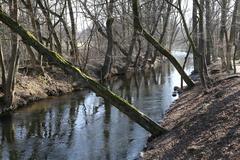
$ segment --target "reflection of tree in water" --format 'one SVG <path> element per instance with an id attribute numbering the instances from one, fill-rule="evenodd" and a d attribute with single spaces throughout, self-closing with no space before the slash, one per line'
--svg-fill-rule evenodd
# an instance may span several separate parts
<path id="1" fill-rule="evenodd" d="M 29 119 L 27 119 L 25 126 L 26 126 L 27 134 L 26 139 L 28 139 L 37 135 L 38 137 L 43 138 L 43 136 L 44 136 L 48 135 L 43 133 L 47 133 L 45 121 L 46 119 L 45 120 L 46 111 L 44 110 L 40 110 L 42 111 L 33 114 L 32 117 L 35 117 L 33 118 L 29 117 Z"/>
<path id="2" fill-rule="evenodd" d="M 4 143 L 6 143 L 8 147 L 6 148 L 9 149 L 9 155 L 10 157 L 8 158 L 12 160 L 19 159 L 19 154 L 17 150 L 16 151 L 15 142 L 15 128 L 14 124 L 12 120 L 12 115 L 8 114 L 10 115 L 7 115 L 1 118 L 0 120 L 2 132 L 1 143 L 2 144 L 1 147 L 2 148 Z M 15 146 L 13 147 L 9 147 L 9 144 Z"/>
<path id="3" fill-rule="evenodd" d="M 70 107 L 68 115 L 68 124 L 69 128 L 68 135 L 67 146 L 70 147 L 72 145 L 73 141 L 73 136 L 75 128 L 75 123 L 77 119 L 78 113 L 78 107 L 79 109 L 78 101 L 74 100 L 71 100 L 70 103 Z"/>
<path id="4" fill-rule="evenodd" d="M 64 129 L 60 127 L 62 126 L 61 125 L 63 121 L 64 115 L 65 110 L 63 104 L 60 105 L 59 103 L 59 107 L 56 108 L 55 116 L 56 118 L 54 122 L 55 123 L 54 127 L 55 125 L 55 131 L 54 135 L 55 137 L 59 137 L 60 139 L 61 135 L 61 129 Z"/>
<path id="5" fill-rule="evenodd" d="M 110 134 L 109 132 L 110 128 L 111 112 L 111 107 L 110 103 L 106 100 L 104 100 L 104 104 L 105 112 L 103 126 L 103 132 L 104 146 L 105 158 L 103 159 L 110 159 L 110 151 L 109 142 Z"/>
<path id="6" fill-rule="evenodd" d="M 167 63 L 166 64 L 160 65 L 156 68 L 152 68 L 149 70 L 148 71 L 136 72 L 130 76 L 126 76 L 122 77 L 116 81 L 114 81 L 110 85 L 115 84 L 115 90 L 115 91 L 119 92 L 121 97 L 125 98 L 127 100 L 131 103 L 133 103 L 132 101 L 132 97 L 136 97 L 138 99 L 140 95 L 140 88 L 142 87 L 144 88 L 144 92 L 142 92 L 146 95 L 149 95 L 151 92 L 151 88 L 153 85 L 160 85 L 164 83 L 166 78 L 166 74 L 168 71 L 169 67 Z M 110 89 L 114 88 L 114 87 L 110 87 Z M 137 94 L 135 95 L 132 94 Z"/>
<path id="7" fill-rule="evenodd" d="M 151 68 L 151 72 L 153 81 L 155 85 L 158 85 L 158 80 L 156 79 L 158 79 L 156 75 L 156 72 L 154 68 Z"/>
<path id="8" fill-rule="evenodd" d="M 1 140 L 2 142 L 7 141 L 9 143 L 14 143 L 15 141 L 15 130 L 14 125 L 12 121 L 12 116 L 10 115 L 6 115 L 8 116 L 4 116 L 4 118 L 1 118 L 1 123 L 2 135 L 1 139 L 2 138 Z"/>
<path id="9" fill-rule="evenodd" d="M 166 71 L 166 65 L 164 64 L 161 65 L 161 71 L 160 69 L 161 75 L 161 84 L 164 84 L 165 83 Z"/>
<path id="10" fill-rule="evenodd" d="M 132 98 L 131 93 L 132 95 L 131 91 L 131 87 L 129 86 L 131 86 L 132 78 L 130 77 L 125 77 L 124 79 L 125 83 L 123 83 L 124 85 L 123 89 L 124 87 L 125 90 L 125 94 L 124 98 L 130 103 L 132 103 Z"/>
<path id="11" fill-rule="evenodd" d="M 85 125 L 89 124 L 88 123 L 87 116 L 87 111 L 85 103 L 83 102 L 81 105 L 83 113 L 84 118 L 83 118 L 85 121 Z"/>
<path id="12" fill-rule="evenodd" d="M 144 86 L 145 91 L 144 92 L 145 95 L 149 95 L 151 92 L 151 91 L 149 87 L 150 87 L 150 79 L 149 81 L 150 77 L 150 72 L 146 71 L 145 70 L 142 74 L 143 78 Z"/>
<path id="13" fill-rule="evenodd" d="M 134 86 L 136 89 L 136 98 L 138 99 L 140 95 L 139 89 L 141 84 L 141 80 L 142 80 L 141 76 L 139 76 L 139 73 L 135 73 L 134 76 L 134 82 L 135 86 Z"/>
<path id="14" fill-rule="evenodd" d="M 161 77 L 162 75 L 162 67 L 163 69 L 162 65 L 160 65 L 156 68 L 154 68 L 155 74 L 157 85 L 161 85 L 162 83 Z"/>

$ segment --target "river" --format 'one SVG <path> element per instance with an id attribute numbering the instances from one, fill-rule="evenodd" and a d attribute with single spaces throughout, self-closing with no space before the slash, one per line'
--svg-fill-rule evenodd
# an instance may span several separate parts
<path id="1" fill-rule="evenodd" d="M 19 109 L 12 114 L 4 117 L 0 119 L 0 158 L 5 160 L 10 159 L 55 159 L 59 160 L 63 159 L 76 160 L 117 160 L 126 159 L 133 160 L 138 158 L 140 153 L 146 144 L 149 133 L 132 121 L 126 116 L 110 105 L 92 91 L 86 90 L 81 92 L 77 92 L 60 97 L 54 97 L 34 103 L 26 107 Z M 172 97 L 173 87 L 180 85 L 180 76 L 171 64 L 167 62 L 148 73 L 139 73 L 132 77 L 118 78 L 110 82 L 108 87 L 135 105 L 136 107 L 156 121 L 160 121 L 164 115 L 169 106 L 177 97 Z M 185 53 L 181 52 L 174 52 L 174 54 L 181 63 L 183 62 Z M 186 71 L 189 75 L 192 69 L 192 61 L 187 62 Z"/>

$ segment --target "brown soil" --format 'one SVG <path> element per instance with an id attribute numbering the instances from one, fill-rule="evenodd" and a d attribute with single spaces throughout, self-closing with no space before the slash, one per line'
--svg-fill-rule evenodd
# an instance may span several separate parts
<path id="1" fill-rule="evenodd" d="M 141 153 L 141 159 L 149 160 L 158 159 L 164 160 L 181 159 L 211 159 L 209 160 L 217 159 L 240 159 L 240 76 L 232 76 L 223 78 L 224 73 L 221 78 L 215 81 L 211 89 L 207 92 L 203 92 L 203 89 L 199 84 L 192 90 L 184 92 L 177 101 L 173 104 L 168 112 L 167 112 L 164 120 L 162 126 L 168 129 L 169 133 L 156 138 L 149 142 L 145 152 Z M 214 77 L 220 77 L 218 75 Z"/>

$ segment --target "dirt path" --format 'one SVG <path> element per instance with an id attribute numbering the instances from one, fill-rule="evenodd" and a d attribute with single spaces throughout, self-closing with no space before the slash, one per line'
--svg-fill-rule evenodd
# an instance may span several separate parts
<path id="1" fill-rule="evenodd" d="M 193 90 L 187 91 L 172 105 L 166 116 L 162 125 L 169 130 L 169 133 L 155 139 L 148 144 L 147 151 L 142 154 L 142 159 L 150 160 L 157 159 L 165 160 L 176 159 L 226 159 L 237 160 L 240 156 L 240 77 L 238 76 L 218 81 L 214 83 L 210 91 L 207 93 L 202 92 L 201 86 L 196 86 Z"/>

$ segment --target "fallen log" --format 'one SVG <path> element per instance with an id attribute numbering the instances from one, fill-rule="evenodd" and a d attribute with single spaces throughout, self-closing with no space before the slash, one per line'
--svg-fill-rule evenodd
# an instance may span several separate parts
<path id="1" fill-rule="evenodd" d="M 6 25 L 14 32 L 18 34 L 22 39 L 24 43 L 34 48 L 40 54 L 55 62 L 57 66 L 64 70 L 65 72 L 69 73 L 73 76 L 77 76 L 77 77 L 82 79 L 84 83 L 86 83 L 89 88 L 105 99 L 106 99 L 113 105 L 135 122 L 137 123 L 152 134 L 153 135 L 158 135 L 162 134 L 167 131 L 155 122 L 132 105 L 125 100 L 103 86 L 83 72 L 77 67 L 72 64 L 72 63 L 68 61 L 62 56 L 56 52 L 52 51 L 47 48 L 36 39 L 30 32 L 26 30 L 17 22 L 12 19 L 5 13 L 1 10 L 0 11 L 0 21 L 4 23 Z"/>

